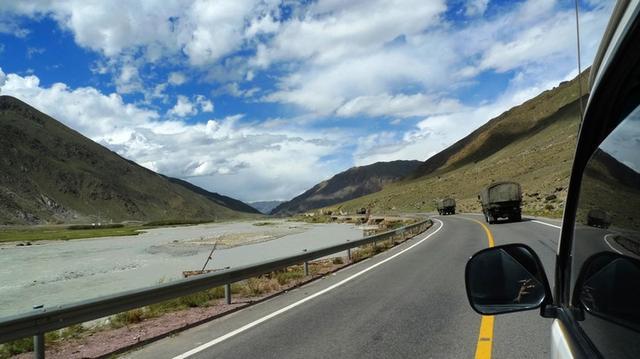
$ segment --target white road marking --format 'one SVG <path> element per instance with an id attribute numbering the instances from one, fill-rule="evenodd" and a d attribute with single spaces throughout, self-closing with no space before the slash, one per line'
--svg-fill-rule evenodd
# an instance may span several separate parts
<path id="1" fill-rule="evenodd" d="M 604 240 L 607 245 L 613 250 L 619 254 L 624 254 L 621 251 L 615 248 L 609 243 L 608 239 L 611 235 L 612 234 L 608 234 L 604 236 Z"/>
<path id="2" fill-rule="evenodd" d="M 267 315 L 226 334 L 175 357 L 172 359 L 184 359 L 213 346 L 221 342 L 245 331 L 266 321 L 292 309 L 308 301 L 332 290 L 387 262 L 415 247 L 425 241 L 438 232 L 443 228 L 444 224 L 441 220 L 433 218 L 440 223 L 440 227 L 422 239 L 412 245 L 393 255 L 361 271 L 356 273 L 345 279 L 322 290 Z"/>
<path id="3" fill-rule="evenodd" d="M 536 220 L 532 220 L 532 222 L 548 226 L 559 229 L 563 228 L 560 226 L 555 225 L 548 223 Z"/>

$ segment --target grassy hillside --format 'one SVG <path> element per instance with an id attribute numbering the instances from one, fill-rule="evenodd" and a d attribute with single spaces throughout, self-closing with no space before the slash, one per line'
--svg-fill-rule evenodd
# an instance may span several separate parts
<path id="1" fill-rule="evenodd" d="M 422 163 L 419 161 L 393 161 L 389 162 L 379 162 L 365 166 L 354 167 L 318 184 L 302 194 L 287 202 L 282 203 L 272 210 L 271 214 L 294 214 L 330 205 L 378 191 L 385 185 L 403 178 L 413 172 Z"/>
<path id="2" fill-rule="evenodd" d="M 424 162 L 409 179 L 387 185 L 382 191 L 348 201 L 333 207 L 351 212 L 362 207 L 370 207 L 374 213 L 429 211 L 435 210 L 435 199 L 451 196 L 457 199 L 459 211 L 479 211 L 480 207 L 476 197 L 481 188 L 494 181 L 513 180 L 522 184 L 524 195 L 524 213 L 558 217 L 562 214 L 579 125 L 578 78 L 551 89 L 493 119 L 463 139 Z M 585 89 L 589 72 L 585 72 L 580 76 Z"/>
<path id="3" fill-rule="evenodd" d="M 0 188 L 0 224 L 71 223 L 94 221 L 100 222 L 135 220 L 142 221 L 176 219 L 187 220 L 211 220 L 242 217 L 249 215 L 232 209 L 246 210 L 238 202 L 227 197 L 219 196 L 178 180 L 167 178 L 123 158 L 17 99 L 7 96 L 0 96 Z"/>

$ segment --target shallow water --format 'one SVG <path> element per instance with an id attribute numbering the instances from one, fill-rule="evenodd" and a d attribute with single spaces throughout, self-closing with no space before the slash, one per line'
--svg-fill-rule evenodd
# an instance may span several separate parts
<path id="1" fill-rule="evenodd" d="M 68 303 L 127 290 L 140 288 L 180 278 L 183 270 L 196 270 L 201 269 L 212 247 L 212 239 L 224 234 L 235 233 L 251 233 L 258 237 L 265 231 L 281 238 L 263 242 L 224 249 L 217 249 L 206 269 L 234 267 L 299 253 L 304 249 L 310 250 L 362 237 L 362 231 L 352 225 L 342 224 L 307 224 L 282 221 L 273 226 L 253 226 L 251 222 L 238 222 L 181 227 L 152 229 L 137 236 L 112 237 L 67 241 L 59 241 L 29 246 L 3 245 L 0 249 L 0 317 L 27 312 L 35 305 L 43 304 L 47 307 Z"/>

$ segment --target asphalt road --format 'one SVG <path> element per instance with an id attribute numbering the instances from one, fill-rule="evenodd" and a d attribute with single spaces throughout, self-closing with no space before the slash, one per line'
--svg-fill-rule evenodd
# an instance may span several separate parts
<path id="1" fill-rule="evenodd" d="M 464 267 L 470 255 L 488 246 L 489 241 L 481 224 L 482 216 L 468 215 L 435 216 L 434 226 L 428 231 L 380 255 L 347 268 L 335 274 L 254 306 L 162 340 L 125 355 L 129 358 L 325 358 L 330 357 L 353 358 L 387 358 L 410 357 L 435 358 L 467 358 L 476 356 L 477 345 L 490 345 L 490 354 L 495 358 L 541 358 L 549 356 L 550 319 L 541 318 L 537 311 L 516 313 L 494 317 L 493 327 L 487 326 L 480 337 L 481 317 L 469 307 L 464 288 Z M 554 221 L 526 219 L 518 223 L 502 223 L 489 226 L 496 245 L 517 242 L 529 244 L 541 257 L 549 279 L 553 281 L 553 269 L 560 224 Z"/>

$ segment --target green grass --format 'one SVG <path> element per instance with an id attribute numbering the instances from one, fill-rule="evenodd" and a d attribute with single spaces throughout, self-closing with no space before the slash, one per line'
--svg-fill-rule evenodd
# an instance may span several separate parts
<path id="1" fill-rule="evenodd" d="M 287 219 L 290 221 L 300 222 L 311 223 L 328 223 L 332 222 L 332 220 L 331 216 L 327 215 L 303 216 L 305 215 L 297 215 Z"/>
<path id="2" fill-rule="evenodd" d="M 257 222 L 252 224 L 255 226 L 270 226 L 277 225 L 277 222 Z"/>
<path id="3" fill-rule="evenodd" d="M 127 226 L 116 228 L 77 229 L 70 229 L 66 227 L 43 227 L 39 226 L 33 227 L 28 227 L 13 227 L 4 229 L 0 229 L 0 242 L 25 241 L 32 242 L 44 240 L 67 240 L 93 238 L 98 237 L 121 236 L 138 235 L 141 228 L 137 226 Z"/>
<path id="4" fill-rule="evenodd" d="M 51 332 L 45 333 L 45 344 L 46 346 L 58 344 L 66 340 L 79 338 L 88 331 L 80 324 L 76 324 L 69 327 Z M 28 337 L 2 344 L 0 344 L 0 359 L 9 358 L 16 355 L 33 351 L 34 344 L 32 337 Z"/>
<path id="5" fill-rule="evenodd" d="M 174 226 L 189 225 L 194 225 L 201 224 L 217 222 L 213 219 L 201 220 L 176 219 L 165 219 L 167 220 L 162 220 L 150 221 L 143 224 L 143 226 L 148 227 Z"/>
<path id="6" fill-rule="evenodd" d="M 119 223 L 116 223 L 112 224 L 102 224 L 96 225 L 92 224 L 70 225 L 66 228 L 68 229 L 73 230 L 88 230 L 107 229 L 120 228 L 124 227 L 124 224 Z"/>

